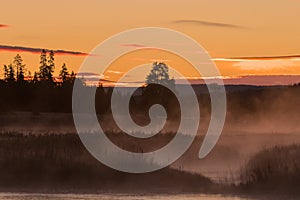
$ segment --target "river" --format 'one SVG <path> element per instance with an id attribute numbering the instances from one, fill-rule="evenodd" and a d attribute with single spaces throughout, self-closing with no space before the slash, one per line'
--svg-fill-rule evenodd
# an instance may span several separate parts
<path id="1" fill-rule="evenodd" d="M 89 194 L 31 194 L 19 193 L 21 194 L 15 193 L 0 193 L 0 200 L 170 200 L 168 199 L 177 200 L 244 200 L 248 199 L 250 200 L 250 198 L 237 197 L 232 196 L 212 195 L 151 195 L 153 196 L 145 195 L 141 196 L 125 195 L 119 195 L 103 194 L 99 195 Z"/>

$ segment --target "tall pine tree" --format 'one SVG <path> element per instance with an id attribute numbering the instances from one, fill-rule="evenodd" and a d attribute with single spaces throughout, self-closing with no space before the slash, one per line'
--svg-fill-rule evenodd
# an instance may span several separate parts
<path id="1" fill-rule="evenodd" d="M 69 73 L 65 63 L 62 65 L 62 66 L 59 76 L 63 83 L 67 81 L 69 78 Z"/>
<path id="2" fill-rule="evenodd" d="M 47 54 L 46 50 L 43 49 L 40 56 L 40 61 L 39 74 L 39 78 L 42 80 L 47 80 Z"/>
<path id="3" fill-rule="evenodd" d="M 54 51 L 50 51 L 49 53 L 48 60 L 47 57 L 47 52 L 46 50 L 42 50 L 40 57 L 40 67 L 39 76 L 40 80 L 45 81 L 53 82 L 53 75 L 55 66 L 54 59 Z"/>
<path id="4" fill-rule="evenodd" d="M 51 50 L 49 53 L 48 61 L 47 70 L 47 79 L 52 82 L 53 82 L 53 76 L 55 65 L 54 60 L 55 62 L 54 55 L 54 51 Z"/>
<path id="5" fill-rule="evenodd" d="M 16 72 L 16 76 L 17 82 L 23 82 L 25 77 L 25 66 L 27 65 L 23 64 L 23 60 L 19 54 L 17 54 L 14 58 L 14 62 L 13 60 L 14 66 L 15 67 L 17 74 Z"/>

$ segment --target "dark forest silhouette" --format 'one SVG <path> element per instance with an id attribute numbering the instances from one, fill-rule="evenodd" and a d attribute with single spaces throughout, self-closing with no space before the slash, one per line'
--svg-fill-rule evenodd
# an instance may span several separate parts
<path id="1" fill-rule="evenodd" d="M 55 56 L 53 51 L 46 52 L 44 49 L 40 56 L 40 64 L 37 72 L 32 73 L 26 70 L 26 66 L 18 53 L 15 57 L 11 65 L 4 65 L 4 75 L 0 82 L 0 113 L 21 111 L 30 112 L 37 114 L 41 112 L 57 112 L 72 113 L 72 95 L 73 85 L 77 77 L 73 71 L 69 72 L 66 64 L 61 65 L 59 76 L 54 76 L 55 60 Z M 290 109 L 294 112 L 300 109 L 297 105 L 300 98 L 300 88 L 298 84 L 291 86 L 276 86 L 272 87 L 254 86 L 225 86 L 227 94 L 228 114 L 231 120 L 239 120 L 240 116 L 249 115 L 258 115 L 266 113 L 273 109 L 275 105 L 280 106 L 278 100 L 286 97 L 290 99 L 289 105 L 285 108 Z M 166 109 L 169 117 L 175 118 L 180 116 L 179 104 L 175 96 L 167 87 L 175 87 L 175 83 L 174 79 L 170 78 L 168 66 L 165 63 L 155 62 L 145 81 L 145 86 L 136 90 L 130 101 L 130 109 L 132 113 L 138 113 L 147 114 L 151 106 L 156 103 L 163 105 Z M 97 85 L 87 85 L 83 79 L 79 79 L 81 83 L 87 90 L 96 88 L 95 102 L 97 114 L 109 114 L 111 111 L 110 106 L 113 87 L 105 87 L 100 83 Z M 201 115 L 210 115 L 210 97 L 206 85 L 192 85 L 198 98 L 201 111 Z M 123 93 L 119 95 L 120 100 L 128 94 Z"/>
<path id="2" fill-rule="evenodd" d="M 65 63 L 62 66 L 58 77 L 54 77 L 55 60 L 53 51 L 42 50 L 40 57 L 39 71 L 32 73 L 26 70 L 26 66 L 18 53 L 14 58 L 13 63 L 14 64 L 4 65 L 4 76 L 2 80 L 0 80 L 0 111 L 4 112 L 15 111 L 27 111 L 35 113 L 44 112 L 72 112 L 72 93 L 73 85 L 77 76 L 73 71 L 70 73 Z M 175 86 L 175 81 L 169 77 L 168 65 L 158 62 L 153 63 L 153 68 L 146 78 L 146 83 L 149 84 L 145 87 L 141 88 L 142 92 L 137 91 L 135 95 L 131 100 L 130 105 L 133 109 L 147 112 L 147 110 L 153 103 L 159 103 L 163 105 L 170 111 L 175 111 L 174 102 L 176 103 L 174 94 L 164 87 L 158 84 L 166 86 L 173 87 Z M 101 83 L 97 85 L 86 85 L 84 80 L 81 77 L 80 82 L 87 90 L 97 87 L 95 99 L 96 99 L 96 109 L 98 114 L 104 114 L 109 112 L 110 110 L 111 95 L 114 87 L 104 87 Z M 119 94 L 120 98 L 127 94 Z"/>
<path id="3" fill-rule="evenodd" d="M 53 75 L 55 66 L 54 51 L 47 52 L 43 50 L 40 56 L 40 62 L 39 71 L 34 73 L 33 77 L 30 71 L 26 72 L 26 67 L 20 55 L 18 54 L 14 57 L 13 64 L 8 65 L 4 65 L 4 78 L 0 82 L 0 93 L 1 91 L 0 107 L 1 111 L 18 111 L 47 112 L 59 112 L 57 111 L 65 112 L 70 111 L 71 107 L 70 103 L 72 91 L 72 87 L 75 80 L 75 72 L 69 73 L 64 63 L 58 78 Z"/>

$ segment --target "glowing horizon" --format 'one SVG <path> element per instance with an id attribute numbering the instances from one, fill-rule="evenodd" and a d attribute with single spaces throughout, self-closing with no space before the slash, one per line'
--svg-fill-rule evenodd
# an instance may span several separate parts
<path id="1" fill-rule="evenodd" d="M 54 0 L 47 8 L 51 11 L 49 15 L 44 15 L 44 10 L 39 8 L 44 6 L 43 2 L 29 0 L 24 2 L 4 1 L 5 9 L 1 10 L 0 33 L 0 66 L 12 63 L 13 58 L 17 53 L 21 55 L 29 71 L 33 72 L 38 70 L 39 62 L 39 49 L 46 49 L 56 50 L 56 65 L 55 74 L 57 75 L 63 63 L 66 63 L 70 71 L 78 69 L 85 58 L 96 45 L 113 35 L 132 28 L 151 26 L 165 27 L 179 31 L 193 38 L 207 50 L 220 70 L 222 77 L 265 76 L 300 75 L 300 48 L 299 41 L 300 27 L 296 25 L 300 15 L 297 10 L 300 6 L 300 1 L 293 1 L 289 2 L 278 0 L 270 2 L 264 2 L 257 0 L 242 2 L 231 0 L 225 2 L 216 0 L 210 1 L 205 0 L 197 1 L 188 0 L 183 3 L 175 2 L 168 0 L 163 2 L 156 0 L 150 2 L 144 1 L 137 1 L 133 3 L 115 1 L 103 2 L 92 0 L 71 2 Z M 170 59 L 159 55 L 155 54 L 151 61 L 165 60 L 170 66 Z M 144 45 L 142 44 L 120 44 L 120 48 L 129 48 L 133 45 Z M 135 57 L 136 61 L 145 59 L 144 56 Z M 115 72 L 124 70 L 121 65 Z M 188 74 L 187 77 L 198 77 L 194 74 Z M 12 8 L 19 16 L 12 15 Z"/>

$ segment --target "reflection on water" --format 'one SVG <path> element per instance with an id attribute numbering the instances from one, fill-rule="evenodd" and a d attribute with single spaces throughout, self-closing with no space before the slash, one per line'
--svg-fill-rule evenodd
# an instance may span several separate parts
<path id="1" fill-rule="evenodd" d="M 143 196 L 121 195 L 98 195 L 76 194 L 30 194 L 0 193 L 0 200 L 97 200 L 152 200 L 170 200 L 168 199 L 177 200 L 245 200 L 250 198 L 246 198 L 227 196 L 225 197 L 221 195 L 163 195 Z"/>

